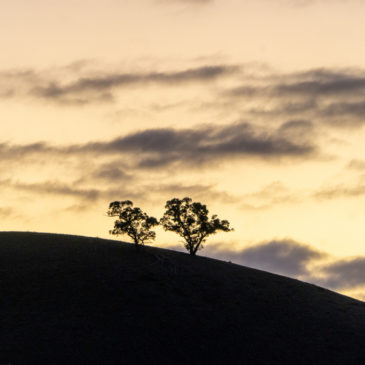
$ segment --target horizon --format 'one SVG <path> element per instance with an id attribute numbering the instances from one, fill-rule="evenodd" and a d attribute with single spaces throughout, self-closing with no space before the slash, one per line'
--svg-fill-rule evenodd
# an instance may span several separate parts
<path id="1" fill-rule="evenodd" d="M 114 221 L 105 215 L 110 201 L 129 199 L 148 214 L 161 218 L 166 200 L 187 196 L 206 205 L 210 213 L 230 222 L 235 231 L 210 237 L 201 254 L 311 282 L 359 299 L 365 300 L 365 228 L 362 208 L 365 197 L 365 130 L 365 49 L 363 45 L 365 1 L 361 0 L 255 0 L 173 0 L 104 1 L 68 0 L 61 2 L 44 0 L 16 1 L 0 4 L 1 40 L 5 56 L 0 60 L 0 85 L 1 231 L 39 231 L 114 239 L 109 233 Z M 180 237 L 157 228 L 156 247 L 181 247 Z"/>

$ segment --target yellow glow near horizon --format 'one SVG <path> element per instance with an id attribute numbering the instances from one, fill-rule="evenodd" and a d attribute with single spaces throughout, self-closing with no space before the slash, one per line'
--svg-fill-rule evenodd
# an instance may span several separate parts
<path id="1" fill-rule="evenodd" d="M 365 194 L 364 100 L 365 26 L 363 19 L 365 3 L 360 1 L 319 1 L 217 0 L 198 5 L 177 0 L 173 3 L 154 0 L 119 1 L 53 0 L 15 0 L 0 3 L 0 43 L 3 49 L 0 64 L 0 79 L 1 229 L 58 232 L 111 238 L 108 234 L 113 220 L 104 216 L 109 201 L 129 199 L 156 216 L 161 216 L 166 199 L 188 195 L 207 204 L 210 211 L 231 222 L 236 232 L 212 238 L 212 243 L 226 245 L 237 251 L 258 243 L 289 238 L 339 258 L 365 256 L 363 213 Z M 173 147 L 158 151 L 159 146 L 152 146 L 147 153 L 142 151 L 149 141 L 142 138 L 144 131 L 166 129 L 196 141 L 202 149 L 221 144 L 246 130 L 247 151 L 227 153 L 228 145 L 198 160 L 199 149 L 175 163 L 163 160 L 180 154 Z M 126 152 L 121 145 L 119 152 L 111 151 L 111 142 L 133 134 L 143 141 Z M 169 243 L 172 237 L 159 229 L 158 245 L 179 244 L 179 238 Z M 295 155 L 296 146 L 313 148 L 313 154 Z M 211 136 L 207 142 L 193 133 Z M 346 292 L 359 293 L 354 287 Z"/>

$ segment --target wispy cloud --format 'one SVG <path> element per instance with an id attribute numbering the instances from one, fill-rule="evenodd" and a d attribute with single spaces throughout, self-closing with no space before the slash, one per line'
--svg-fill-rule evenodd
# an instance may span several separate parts
<path id="1" fill-rule="evenodd" d="M 324 200 L 328 199 L 332 199 L 344 197 L 357 197 L 365 195 L 365 184 L 359 183 L 361 184 L 354 184 L 350 185 L 340 184 L 323 188 L 314 193 L 315 198 Z"/>
<path id="2" fill-rule="evenodd" d="M 80 64 L 46 70 L 10 70 L 0 72 L 0 98 L 24 98 L 63 105 L 67 104 L 78 105 L 90 105 L 101 102 L 114 102 L 118 105 L 120 93 L 131 88 L 144 88 L 144 94 L 149 92 L 146 86 L 150 85 L 158 88 L 159 92 L 170 92 L 172 87 L 186 88 L 199 87 L 199 98 L 192 99 L 188 96 L 189 104 L 181 95 L 168 99 L 167 108 L 162 106 L 160 100 L 153 100 L 147 109 L 136 106 L 123 105 L 124 109 L 133 108 L 153 114 L 167 112 L 169 108 L 178 106 L 189 109 L 190 113 L 216 113 L 220 115 L 230 115 L 241 116 L 255 124 L 257 119 L 272 124 L 277 120 L 304 120 L 327 126 L 356 128 L 364 125 L 365 115 L 365 70 L 352 68 L 336 69 L 329 68 L 311 69 L 298 72 L 282 73 L 255 63 L 237 65 L 227 64 L 203 64 L 198 66 L 176 69 L 157 67 L 143 71 L 133 71 L 107 67 L 88 67 L 88 63 L 82 62 Z"/>
<path id="3" fill-rule="evenodd" d="M 355 127 L 360 126 L 364 123 L 365 109 L 364 105 L 365 95 L 365 75 L 364 70 L 356 69 L 316 69 L 303 72 L 297 72 L 282 75 L 273 73 L 253 82 L 245 81 L 241 86 L 237 86 L 226 91 L 224 96 L 238 105 L 242 102 L 257 104 L 259 100 L 264 106 L 256 106 L 245 111 L 249 115 L 269 118 L 277 116 L 297 116 L 301 119 L 313 119 L 326 125 L 332 125 L 336 127 Z"/>
<path id="4" fill-rule="evenodd" d="M 261 210 L 270 209 L 277 205 L 282 204 L 296 204 L 300 202 L 305 198 L 305 194 L 301 194 L 298 192 L 293 192 L 280 181 L 275 181 L 265 186 L 260 190 L 253 193 L 246 194 L 239 200 L 243 203 L 238 204 L 240 208 L 246 210 Z"/>
<path id="5" fill-rule="evenodd" d="M 78 68 L 72 67 L 50 70 L 39 71 L 33 70 L 13 70 L 0 72 L 0 80 L 2 84 L 0 88 L 0 97 L 6 98 L 13 97 L 29 97 L 61 103 L 84 104 L 103 101 L 113 101 L 116 90 L 128 87 L 135 86 L 157 85 L 164 86 L 180 86 L 187 83 L 207 83 L 231 75 L 239 74 L 240 66 L 228 65 L 204 65 L 198 67 L 172 71 L 125 72 L 112 72 L 83 70 L 82 65 Z"/>
<path id="6" fill-rule="evenodd" d="M 147 201 L 161 201 L 169 199 L 173 196 L 189 196 L 194 199 L 214 201 L 218 201 L 228 204 L 236 203 L 237 197 L 221 190 L 217 190 L 214 185 L 196 184 L 187 184 L 176 182 L 170 182 L 162 183 L 159 181 L 149 181 L 148 183 L 142 179 L 129 179 L 125 180 L 113 176 L 109 179 L 104 180 L 104 184 L 100 187 L 100 181 L 91 174 L 88 180 L 82 179 L 69 183 L 54 180 L 42 181 L 34 183 L 23 182 L 9 179 L 0 181 L 1 188 L 13 189 L 18 192 L 22 191 L 37 197 L 56 196 L 63 198 L 72 198 L 75 202 L 74 207 L 84 207 L 86 203 L 91 205 L 100 201 L 127 199 L 137 199 Z M 0 216 L 9 217 L 13 211 L 10 207 L 0 208 Z"/>
<path id="7" fill-rule="evenodd" d="M 238 68 L 233 66 L 204 66 L 199 68 L 187 69 L 182 71 L 170 72 L 132 73 L 127 74 L 123 73 L 117 73 L 100 76 L 88 77 L 83 77 L 71 83 L 62 85 L 54 82 L 47 87 L 38 87 L 33 89 L 33 93 L 42 97 L 51 98 L 58 98 L 70 94 L 76 94 L 95 91 L 106 91 L 118 87 L 129 86 L 135 84 L 158 83 L 180 84 L 185 82 L 208 81 L 214 80 L 218 77 L 238 71 Z"/>
<path id="8" fill-rule="evenodd" d="M 356 70 L 348 69 L 342 70 L 320 69 L 315 69 L 302 72 L 296 72 L 289 74 L 272 74 L 260 81 L 267 83 L 263 86 L 256 85 L 236 87 L 229 91 L 230 96 L 242 96 L 267 95 L 281 97 L 285 97 L 289 95 L 314 96 L 342 95 L 346 93 L 354 93 L 361 92 L 361 94 L 365 94 L 365 74 L 363 70 Z"/>
<path id="9" fill-rule="evenodd" d="M 85 199 L 92 201 L 96 200 L 101 194 L 101 191 L 98 189 L 85 189 L 79 188 L 75 186 L 63 184 L 56 181 L 46 181 L 39 183 L 31 183 L 13 182 L 9 184 L 13 188 L 39 194 L 48 194 L 55 195 L 68 196 L 80 198 Z"/>
<path id="10" fill-rule="evenodd" d="M 74 202 L 75 208 L 86 201 L 93 203 L 103 200 L 126 198 L 153 201 L 168 199 L 172 196 L 190 196 L 194 199 L 212 201 L 239 206 L 245 196 L 236 196 L 216 186 L 217 181 L 212 181 L 208 184 L 192 178 L 189 183 L 181 181 L 181 174 L 195 173 L 203 168 L 214 172 L 221 163 L 251 159 L 259 159 L 268 164 L 278 164 L 282 161 L 305 161 L 309 159 L 316 159 L 320 151 L 306 133 L 311 137 L 310 126 L 306 121 L 290 121 L 276 128 L 255 126 L 244 122 L 222 125 L 202 125 L 195 128 L 178 129 L 174 128 L 149 129 L 135 132 L 107 141 L 94 141 L 78 144 L 59 145 L 43 142 L 24 144 L 0 143 L 0 157 L 2 166 L 14 166 L 7 179 L 0 182 L 3 188 L 18 193 L 23 192 L 32 197 L 64 197 Z M 24 177 L 23 167 L 35 170 L 42 166 L 42 173 L 33 174 L 31 181 Z M 275 199 L 286 199 L 280 191 L 275 195 Z M 54 165 L 58 168 L 57 178 L 54 175 Z M 267 197 L 263 199 L 263 204 L 268 201 Z M 270 204 L 275 204 L 271 199 Z"/>

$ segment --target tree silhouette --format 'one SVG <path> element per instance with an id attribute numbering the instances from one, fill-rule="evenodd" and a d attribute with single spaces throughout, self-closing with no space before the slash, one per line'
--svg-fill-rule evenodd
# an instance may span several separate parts
<path id="1" fill-rule="evenodd" d="M 185 239 L 185 248 L 189 251 L 190 255 L 195 256 L 197 251 L 203 247 L 202 245 L 208 236 L 214 234 L 220 230 L 226 232 L 234 230 L 228 226 L 231 224 L 226 220 L 221 220 L 217 218 L 217 215 L 213 215 L 209 220 L 207 207 L 199 202 L 192 202 L 191 198 L 186 197 L 181 200 L 177 198 L 167 201 L 165 206 L 166 210 L 160 222 L 165 230 L 175 232 Z"/>
<path id="2" fill-rule="evenodd" d="M 110 203 L 107 214 L 111 217 L 117 216 L 119 218 L 114 223 L 114 229 L 109 231 L 110 234 L 117 235 L 128 235 L 133 241 L 137 251 L 146 242 L 150 240 L 154 240 L 156 236 L 156 233 L 150 229 L 159 224 L 157 219 L 149 216 L 138 207 L 133 207 L 133 202 L 129 200 L 124 201 L 115 201 Z"/>

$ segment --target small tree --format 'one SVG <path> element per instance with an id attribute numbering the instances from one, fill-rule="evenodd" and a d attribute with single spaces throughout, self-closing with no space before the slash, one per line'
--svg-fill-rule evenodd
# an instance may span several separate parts
<path id="1" fill-rule="evenodd" d="M 185 197 L 182 200 L 175 198 L 166 202 L 165 206 L 166 210 L 160 222 L 165 230 L 175 232 L 185 239 L 185 248 L 189 251 L 190 255 L 195 256 L 197 251 L 203 247 L 202 245 L 208 236 L 214 234 L 220 230 L 226 232 L 234 230 L 228 226 L 231 224 L 226 220 L 221 220 L 217 218 L 217 215 L 213 215 L 209 220 L 207 207 L 199 202 L 192 202 L 192 198 Z"/>
<path id="2" fill-rule="evenodd" d="M 109 231 L 110 234 L 117 235 L 128 235 L 133 241 L 137 251 L 146 242 L 150 240 L 154 240 L 156 236 L 156 233 L 150 229 L 159 224 L 157 219 L 149 216 L 137 207 L 133 207 L 133 202 L 128 200 L 124 201 L 115 201 L 110 203 L 107 214 L 111 217 L 117 216 L 119 218 L 114 223 L 114 229 Z"/>

